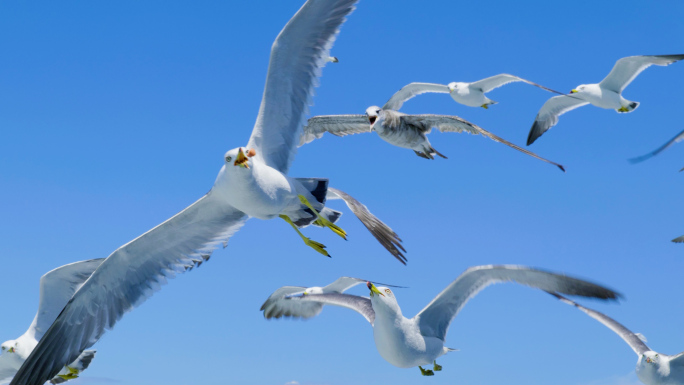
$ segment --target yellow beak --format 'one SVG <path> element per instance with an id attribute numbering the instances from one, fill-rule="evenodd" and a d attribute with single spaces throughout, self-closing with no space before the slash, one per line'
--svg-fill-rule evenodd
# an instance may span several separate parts
<path id="1" fill-rule="evenodd" d="M 573 89 L 569 92 L 572 93 L 578 93 L 578 90 L 577 89 Z"/>
<path id="2" fill-rule="evenodd" d="M 245 168 L 249 168 L 249 166 L 247 163 L 248 158 L 243 152 L 241 148 L 240 148 L 236 159 L 234 163 L 234 166 L 239 166 Z"/>
<path id="3" fill-rule="evenodd" d="M 8 350 L 9 353 L 13 353 L 15 352 L 14 347 L 10 347 Z"/>
<path id="4" fill-rule="evenodd" d="M 370 290 L 370 294 L 371 298 L 374 294 L 378 294 L 384 297 L 384 294 L 377 289 L 373 283 L 368 282 L 367 286 L 368 286 Z"/>

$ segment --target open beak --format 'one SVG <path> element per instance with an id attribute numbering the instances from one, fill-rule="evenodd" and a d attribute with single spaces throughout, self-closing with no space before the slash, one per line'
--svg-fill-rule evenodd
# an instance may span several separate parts
<path id="1" fill-rule="evenodd" d="M 245 168 L 249 168 L 249 165 L 247 164 L 248 158 L 243 152 L 241 148 L 240 148 L 236 159 L 234 163 L 234 166 L 239 166 Z"/>
<path id="2" fill-rule="evenodd" d="M 367 286 L 370 290 L 370 294 L 371 298 L 374 294 L 378 294 L 384 297 L 384 294 L 377 289 L 371 282 L 367 282 Z"/>
<path id="3" fill-rule="evenodd" d="M 15 352 L 14 347 L 10 347 L 8 350 L 9 353 L 13 353 Z"/>
<path id="4" fill-rule="evenodd" d="M 372 126 L 377 119 L 377 116 L 369 116 L 368 118 L 371 125 Z"/>
<path id="5" fill-rule="evenodd" d="M 578 93 L 578 90 L 576 89 L 572 89 L 570 92 L 571 94 L 574 93 Z"/>

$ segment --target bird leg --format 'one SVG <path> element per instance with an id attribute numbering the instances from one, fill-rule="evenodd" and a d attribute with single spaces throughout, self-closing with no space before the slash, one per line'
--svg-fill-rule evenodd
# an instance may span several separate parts
<path id="1" fill-rule="evenodd" d="M 342 229 L 320 215 L 317 210 L 314 209 L 310 203 L 307 198 L 300 194 L 298 196 L 302 204 L 308 207 L 318 218 L 315 222 L 317 225 L 330 228 L 332 231 L 341 237 L 346 240 L 346 232 Z"/>
<path id="2" fill-rule="evenodd" d="M 280 219 L 281 218 L 291 225 L 304 241 L 305 244 L 320 253 L 328 257 L 331 257 L 327 251 L 325 250 L 326 246 L 322 244 L 312 240 L 304 236 L 290 218 L 285 215 L 279 215 Z"/>
<path id="3" fill-rule="evenodd" d="M 419 366 L 420 371 L 423 376 L 434 376 L 434 372 L 432 370 L 428 369 L 423 369 L 422 366 Z"/>
<path id="4" fill-rule="evenodd" d="M 480 106 L 483 107 L 481 108 L 488 109 L 488 104 L 484 104 Z"/>
<path id="5" fill-rule="evenodd" d="M 434 159 L 434 158 L 423 152 L 416 151 L 414 150 L 417 156 L 427 159 Z"/>
<path id="6" fill-rule="evenodd" d="M 433 362 L 433 370 L 436 371 L 440 371 L 442 370 L 442 366 L 437 364 L 435 359 Z"/>
<path id="7" fill-rule="evenodd" d="M 77 375 L 81 372 L 78 369 L 67 366 L 66 365 L 66 369 L 70 372 L 68 374 L 60 375 L 57 376 L 59 377 L 66 381 L 80 377 Z"/>
<path id="8" fill-rule="evenodd" d="M 630 111 L 627 107 L 623 106 L 622 106 L 616 111 L 621 112 L 628 112 Z"/>

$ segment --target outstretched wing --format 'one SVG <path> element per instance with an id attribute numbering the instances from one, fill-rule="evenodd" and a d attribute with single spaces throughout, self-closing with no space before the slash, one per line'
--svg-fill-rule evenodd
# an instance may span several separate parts
<path id="1" fill-rule="evenodd" d="M 556 293 L 551 292 L 551 294 L 563 302 L 572 306 L 574 306 L 587 314 L 591 317 L 597 320 L 616 333 L 639 355 L 651 350 L 638 335 L 632 332 L 621 324 L 602 313 L 582 306 L 577 303 L 562 296 Z"/>
<path id="2" fill-rule="evenodd" d="M 336 136 L 342 137 L 347 135 L 367 132 L 371 132 L 370 128 L 371 126 L 367 116 L 365 115 L 329 115 L 325 116 L 316 116 L 309 119 L 300 137 L 299 147 L 321 137 L 326 131 Z"/>
<path id="3" fill-rule="evenodd" d="M 397 111 L 402 107 L 404 102 L 418 95 L 425 93 L 450 93 L 448 86 L 440 84 L 428 83 L 422 83 L 414 82 L 405 86 L 395 93 L 385 104 L 382 109 L 385 110 L 392 110 Z"/>
<path id="4" fill-rule="evenodd" d="M 357 0 L 308 0 L 286 25 L 276 39 L 272 47 L 265 88 L 259 113 L 247 147 L 256 148 L 256 156 L 262 157 L 265 163 L 285 174 L 294 159 L 307 112 L 312 99 L 314 89 L 318 84 L 317 80 L 329 56 L 329 51 L 346 16 L 351 13 Z"/>
<path id="5" fill-rule="evenodd" d="M 563 94 L 559 92 L 541 85 L 519 77 L 513 75 L 507 74 L 500 74 L 494 76 L 477 81 L 470 84 L 470 87 L 475 88 L 479 88 L 485 93 L 490 91 L 494 89 L 513 82 L 523 82 L 554 93 Z"/>
<path id="6" fill-rule="evenodd" d="M 639 74 L 647 68 L 652 65 L 666 66 L 680 60 L 684 59 L 684 55 L 664 55 L 642 56 L 634 56 L 622 58 L 618 60 L 611 71 L 599 84 L 601 88 L 614 91 L 619 93 L 623 91 L 625 87 L 631 83 Z"/>
<path id="7" fill-rule="evenodd" d="M 655 150 L 651 152 L 641 156 L 629 159 L 630 163 L 638 163 L 648 159 L 658 154 L 663 151 L 669 147 L 673 144 L 684 140 L 684 130 L 677 134 L 677 135 L 667 142 Z"/>
<path id="8" fill-rule="evenodd" d="M 102 258 L 72 263 L 60 267 L 50 271 L 41 277 L 40 282 L 40 295 L 38 311 L 34 319 L 26 334 L 32 335 L 36 340 L 40 340 L 45 333 L 74 294 L 91 275 L 102 263 L 106 259 Z"/>
<path id="9" fill-rule="evenodd" d="M 371 302 L 369 298 L 346 294 L 338 293 L 326 293 L 322 294 L 314 294 L 288 297 L 286 300 L 295 302 L 310 302 L 322 305 L 331 305 L 343 307 L 356 311 L 360 314 L 372 325 L 374 324 L 375 313 L 372 308 Z M 297 317 L 297 315 L 292 316 Z"/>
<path id="10" fill-rule="evenodd" d="M 414 318 L 418 324 L 423 335 L 435 337 L 444 340 L 450 323 L 469 299 L 491 284 L 502 282 L 514 282 L 550 292 L 557 292 L 566 294 L 604 299 L 615 299 L 619 297 L 618 293 L 604 287 L 585 281 L 557 274 L 521 266 L 509 265 L 486 265 L 469 268 L 438 295 L 420 312 Z"/>
<path id="11" fill-rule="evenodd" d="M 72 362 L 86 349 L 90 347 L 128 311 L 141 303 L 176 273 L 183 272 L 207 260 L 215 247 L 226 240 L 243 225 L 247 218 L 245 214 L 215 198 L 211 192 L 178 214 L 120 248 L 110 255 L 72 297 L 15 376 L 11 385 L 43 384 L 54 376 L 66 365 Z"/>
<path id="12" fill-rule="evenodd" d="M 527 144 L 529 146 L 538 138 L 557 123 L 560 115 L 577 108 L 588 104 L 588 102 L 582 99 L 566 95 L 551 97 L 542 107 L 539 111 L 528 135 Z"/>
<path id="13" fill-rule="evenodd" d="M 296 301 L 289 301 L 286 297 L 293 295 L 302 295 L 306 287 L 294 286 L 285 286 L 278 289 L 273 293 L 269 297 L 259 309 L 264 312 L 265 319 L 286 317 L 305 318 L 310 318 L 319 314 L 322 309 L 322 305 L 316 303 Z"/>
<path id="14" fill-rule="evenodd" d="M 406 115 L 401 118 L 421 122 L 424 127 L 428 128 L 427 132 L 429 132 L 429 127 L 435 127 L 441 132 L 467 132 L 473 134 L 479 134 L 489 138 L 497 142 L 504 144 L 525 154 L 556 166 L 565 172 L 564 166 L 541 157 L 534 153 L 518 146 L 510 142 L 487 131 L 480 127 L 457 116 L 439 115 Z"/>
<path id="15" fill-rule="evenodd" d="M 678 237 L 672 240 L 672 242 L 677 243 L 684 243 L 684 235 L 679 237 Z"/>
<path id="16" fill-rule="evenodd" d="M 340 190 L 328 186 L 327 200 L 338 199 L 342 199 L 356 216 L 371 233 L 396 259 L 405 265 L 408 259 L 403 255 L 406 251 L 402 245 L 400 237 L 388 226 L 369 211 L 366 206 L 348 194 Z"/>

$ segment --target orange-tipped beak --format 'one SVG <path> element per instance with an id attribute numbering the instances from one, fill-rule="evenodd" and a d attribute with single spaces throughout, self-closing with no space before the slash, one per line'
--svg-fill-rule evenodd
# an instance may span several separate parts
<path id="1" fill-rule="evenodd" d="M 14 347 L 10 347 L 8 350 L 9 353 L 13 353 L 15 352 Z"/>
<path id="2" fill-rule="evenodd" d="M 241 148 L 240 148 L 236 159 L 234 163 L 234 166 L 238 166 L 246 168 L 249 168 L 249 165 L 247 164 L 248 158 L 243 152 Z M 254 150 L 250 150 L 250 152 L 252 151 Z"/>

